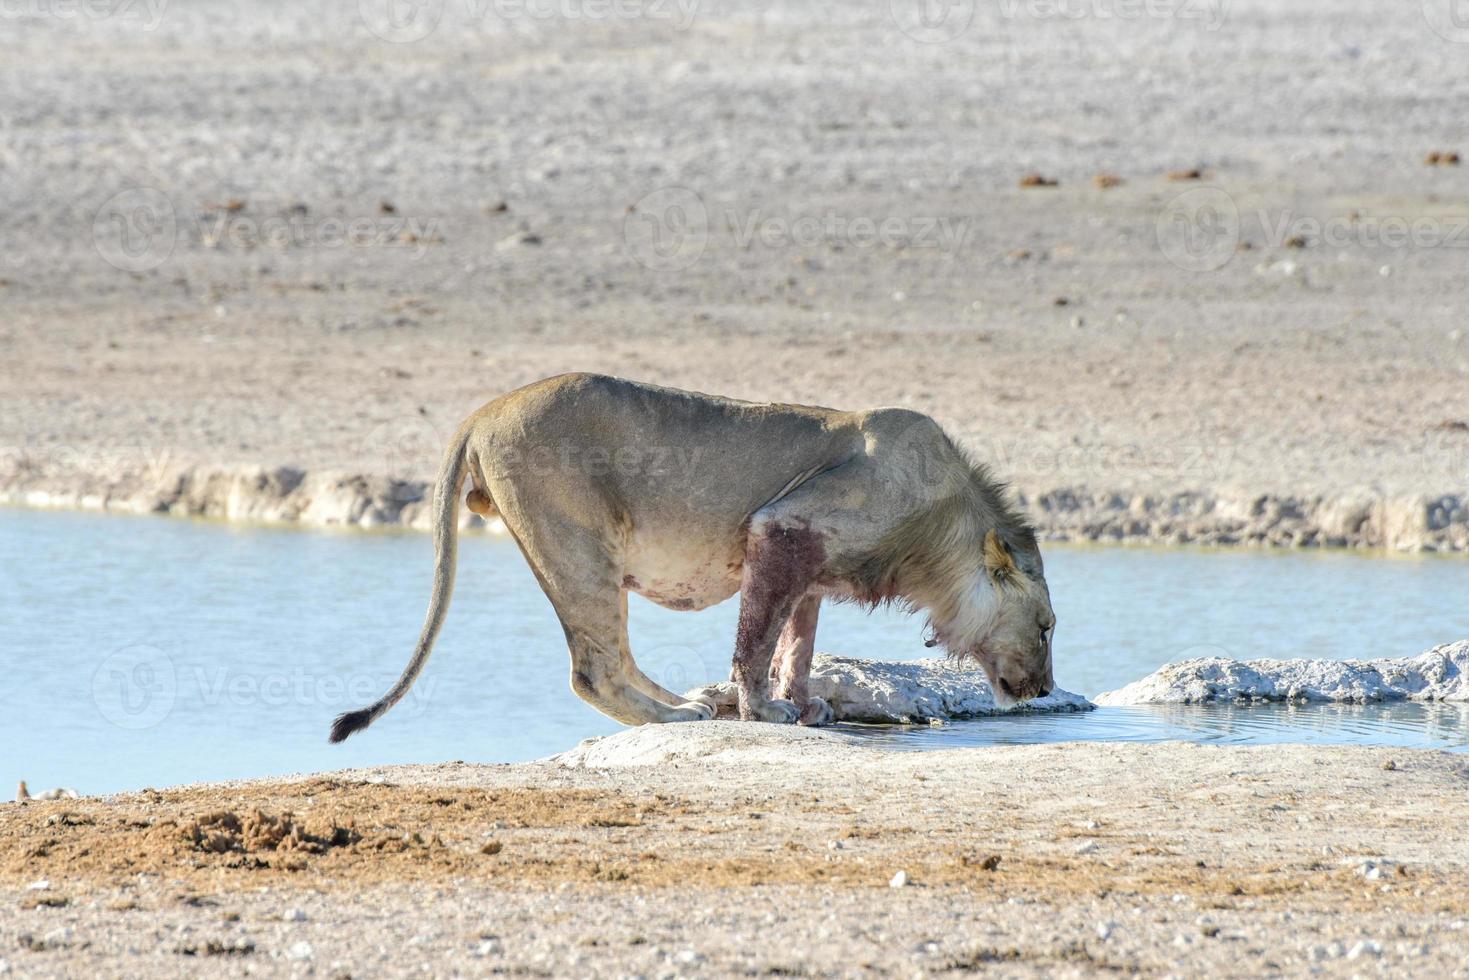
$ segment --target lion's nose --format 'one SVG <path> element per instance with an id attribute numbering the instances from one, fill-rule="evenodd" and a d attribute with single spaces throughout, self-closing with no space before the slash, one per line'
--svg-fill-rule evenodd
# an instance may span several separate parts
<path id="1" fill-rule="evenodd" d="M 1036 697 L 1047 697 L 1050 693 L 1050 688 L 1046 686 L 1042 685 L 1038 690 Z"/>
<path id="2" fill-rule="evenodd" d="M 1002 691 L 1009 697 L 1018 699 L 1018 695 L 1009 681 L 1002 677 L 999 680 L 999 685 Z"/>

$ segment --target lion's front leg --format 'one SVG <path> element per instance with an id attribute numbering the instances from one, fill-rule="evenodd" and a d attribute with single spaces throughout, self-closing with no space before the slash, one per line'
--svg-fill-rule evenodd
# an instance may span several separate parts
<path id="1" fill-rule="evenodd" d="M 792 724 L 800 718 L 801 710 L 789 700 L 770 698 L 771 663 L 779 638 L 797 605 L 802 601 L 825 559 L 822 537 L 804 521 L 785 521 L 757 516 L 748 534 L 741 586 L 741 599 L 732 676 L 737 687 L 740 719 Z"/>
<path id="2" fill-rule="evenodd" d="M 809 697 L 808 682 L 814 651 L 814 643 L 821 598 L 818 594 L 808 594 L 797 602 L 779 637 L 771 673 L 776 698 L 791 701 L 800 711 L 799 723 L 803 725 L 823 725 L 833 720 L 833 711 L 823 699 Z"/>

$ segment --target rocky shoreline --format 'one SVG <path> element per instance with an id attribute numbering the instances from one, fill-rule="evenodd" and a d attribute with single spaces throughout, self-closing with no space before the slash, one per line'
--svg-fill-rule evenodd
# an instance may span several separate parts
<path id="1" fill-rule="evenodd" d="M 1469 552 L 1469 493 L 1389 496 L 1363 491 L 1336 495 L 1214 492 L 1134 493 L 1058 488 L 1016 494 L 1047 540 L 1104 543 L 1369 549 L 1399 552 Z M 426 481 L 343 471 L 309 471 L 287 466 L 109 466 L 100 473 L 45 467 L 20 459 L 0 471 L 0 504 L 45 509 L 70 509 L 193 517 L 244 523 L 297 524 L 308 527 L 403 528 L 423 531 L 429 529 L 431 485 Z M 462 528 L 486 528 L 484 521 L 461 509 Z M 488 530 L 503 531 L 497 521 Z"/>

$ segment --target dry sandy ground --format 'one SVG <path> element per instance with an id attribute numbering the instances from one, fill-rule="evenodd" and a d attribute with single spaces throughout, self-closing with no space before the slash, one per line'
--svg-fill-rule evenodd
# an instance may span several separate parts
<path id="1" fill-rule="evenodd" d="M 1430 151 L 1468 152 L 1466 40 L 1432 3 L 1227 1 L 954 3 L 939 28 L 918 22 L 919 0 L 439 2 L 437 20 L 388 28 L 374 4 L 200 3 L 15 4 L 6 13 L 0 100 L 0 494 L 25 502 L 322 522 L 422 522 L 416 500 L 457 420 L 491 396 L 553 372 L 590 369 L 754 399 L 916 407 L 934 414 L 1019 487 L 1045 530 L 1069 537 L 1469 548 L 1469 349 L 1462 312 L 1469 307 L 1469 165 L 1424 165 Z M 1061 186 L 1020 188 L 1031 171 Z"/>
<path id="2" fill-rule="evenodd" d="M 983 969 L 999 975 L 1461 975 L 1469 958 L 1469 851 L 1461 834 L 1466 785 L 1463 759 L 1445 754 L 1348 748 L 1055 745 L 913 754 L 853 748 L 819 732 L 729 723 L 626 731 L 592 748 L 581 762 L 660 758 L 658 766 L 448 765 L 318 775 L 296 782 L 200 787 L 0 807 L 0 954 L 17 974 L 114 976 L 185 972 L 343 975 L 746 976 L 928 975 Z"/>

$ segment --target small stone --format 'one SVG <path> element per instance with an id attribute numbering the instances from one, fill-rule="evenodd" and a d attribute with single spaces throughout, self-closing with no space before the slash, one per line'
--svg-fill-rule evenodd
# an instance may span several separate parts
<path id="1" fill-rule="evenodd" d="M 490 840 L 480 847 L 479 853 L 483 855 L 495 855 L 500 853 L 503 849 L 503 842 L 496 840 Z"/>
<path id="2" fill-rule="evenodd" d="M 26 890 L 31 891 L 40 891 L 50 889 L 50 880 L 42 879 L 30 883 L 26 886 Z"/>
<path id="3" fill-rule="evenodd" d="M 909 877 L 906 871 L 900 870 L 893 876 L 889 882 L 889 887 L 894 888 L 901 888 L 906 886 L 909 882 Z"/>
<path id="4" fill-rule="evenodd" d="M 1078 855 L 1087 855 L 1095 852 L 1099 849 L 1095 840 L 1087 840 L 1077 845 L 1074 849 L 1074 853 Z"/>
<path id="5" fill-rule="evenodd" d="M 906 293 L 900 289 L 891 293 L 892 299 L 896 302 L 903 302 L 906 298 Z"/>
<path id="6" fill-rule="evenodd" d="M 489 938 L 481 941 L 477 946 L 473 954 L 478 957 L 484 957 L 498 955 L 502 953 L 503 949 L 502 945 L 498 939 L 494 938 Z"/>
<path id="7" fill-rule="evenodd" d="M 695 950 L 691 949 L 684 949 L 675 954 L 674 959 L 678 963 L 686 965 L 690 965 L 702 962 L 705 958 Z"/>
<path id="8" fill-rule="evenodd" d="M 1382 951 L 1381 944 L 1373 940 L 1362 940 L 1354 944 L 1346 954 L 1346 958 L 1350 960 L 1358 959 L 1364 956 L 1380 956 Z"/>
<path id="9" fill-rule="evenodd" d="M 839 840 L 834 839 L 827 842 L 827 849 L 834 851 L 843 849 L 844 844 Z"/>
<path id="10" fill-rule="evenodd" d="M 287 958 L 298 961 L 304 961 L 312 958 L 313 954 L 313 949 L 310 943 L 303 940 L 293 944 L 287 949 L 286 954 Z"/>
<path id="11" fill-rule="evenodd" d="M 1113 923 L 1109 922 L 1100 922 L 1096 924 L 1095 930 L 1099 939 L 1104 941 L 1108 939 L 1112 933 L 1115 927 Z"/>
<path id="12" fill-rule="evenodd" d="M 1085 321 L 1083 317 L 1079 316 L 1072 317 L 1070 322 L 1072 327 L 1079 329 L 1085 327 Z"/>
<path id="13" fill-rule="evenodd" d="M 1382 763 L 1381 768 L 1385 771 L 1395 771 L 1397 768 L 1395 761 L 1391 759 L 1387 759 Z"/>
<path id="14" fill-rule="evenodd" d="M 290 922 L 302 922 L 307 921 L 308 917 L 306 912 L 299 908 L 291 908 L 284 914 L 283 919 Z"/>

